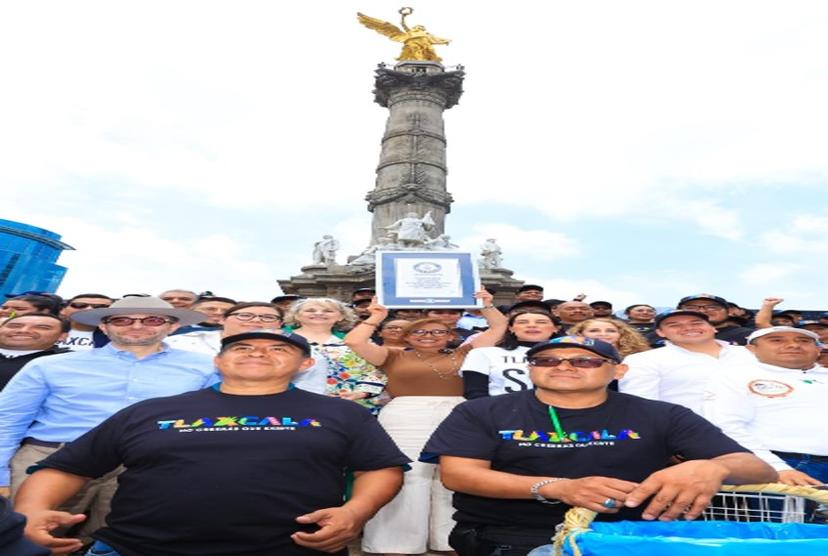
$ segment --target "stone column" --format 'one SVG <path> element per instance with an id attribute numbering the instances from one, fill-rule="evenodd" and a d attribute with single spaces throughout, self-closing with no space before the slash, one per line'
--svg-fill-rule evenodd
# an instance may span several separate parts
<path id="1" fill-rule="evenodd" d="M 385 228 L 410 212 L 415 212 L 422 218 L 429 210 L 436 224 L 431 236 L 444 233 L 445 217 L 453 200 L 446 188 L 446 141 L 444 131 L 443 111 L 456 105 L 461 95 L 464 73 L 460 65 L 453 71 L 446 71 L 440 63 L 423 61 L 404 61 L 389 69 L 381 63 L 376 71 L 374 101 L 390 110 L 383 139 L 375 187 L 366 197 L 368 208 L 373 214 L 371 238 L 371 245 L 377 244 L 379 238 L 386 235 Z"/>

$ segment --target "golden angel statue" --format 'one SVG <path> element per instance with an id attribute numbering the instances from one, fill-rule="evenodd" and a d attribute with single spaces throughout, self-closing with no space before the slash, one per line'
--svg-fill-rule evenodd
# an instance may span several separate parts
<path id="1" fill-rule="evenodd" d="M 397 42 L 402 42 L 404 45 L 401 53 L 397 60 L 401 61 L 410 60 L 420 60 L 440 62 L 440 58 L 433 49 L 433 45 L 448 45 L 450 40 L 439 38 L 427 32 L 423 25 L 415 25 L 412 29 L 405 24 L 405 17 L 413 12 L 413 8 L 400 8 L 402 30 L 389 22 L 357 13 L 359 22 L 365 26 L 378 32 Z"/>

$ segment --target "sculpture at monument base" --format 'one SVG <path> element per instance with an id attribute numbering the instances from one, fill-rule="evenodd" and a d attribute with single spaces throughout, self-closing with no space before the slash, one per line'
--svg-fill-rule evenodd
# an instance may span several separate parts
<path id="1" fill-rule="evenodd" d="M 446 234 L 441 234 L 435 238 L 426 240 L 425 245 L 426 249 L 431 250 L 438 250 L 443 251 L 450 250 L 454 250 L 459 248 L 459 246 L 450 242 L 450 236 Z"/>
<path id="2" fill-rule="evenodd" d="M 480 267 L 484 269 L 493 269 L 502 267 L 502 251 L 500 247 L 493 238 L 489 238 L 481 247 L 481 252 Z"/>
<path id="3" fill-rule="evenodd" d="M 336 254 L 340 247 L 339 242 L 330 235 L 324 235 L 322 239 L 314 244 L 313 255 L 313 264 L 329 266 L 336 264 L 335 258 Z"/>
<path id="4" fill-rule="evenodd" d="M 385 227 L 389 234 L 398 245 L 403 248 L 420 247 L 424 247 L 426 240 L 430 239 L 427 233 L 433 229 L 435 223 L 431 216 L 431 212 L 429 210 L 422 219 L 418 217 L 417 212 L 409 212 L 402 218 L 390 225 Z"/>

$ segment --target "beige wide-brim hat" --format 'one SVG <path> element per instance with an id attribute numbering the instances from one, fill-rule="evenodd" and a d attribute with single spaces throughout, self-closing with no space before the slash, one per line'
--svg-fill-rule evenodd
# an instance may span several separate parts
<path id="1" fill-rule="evenodd" d="M 130 296 L 116 301 L 110 307 L 85 311 L 81 311 L 71 315 L 70 319 L 81 324 L 94 326 L 100 324 L 103 318 L 116 315 L 138 314 L 168 316 L 176 318 L 181 326 L 187 326 L 197 324 L 207 319 L 206 315 L 196 311 L 176 308 L 159 298 Z"/>

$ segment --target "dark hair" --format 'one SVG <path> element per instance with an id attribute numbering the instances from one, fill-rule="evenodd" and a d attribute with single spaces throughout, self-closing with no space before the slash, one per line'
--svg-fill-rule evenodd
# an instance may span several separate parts
<path id="1" fill-rule="evenodd" d="M 509 317 L 507 329 L 500 341 L 495 345 L 506 350 L 513 350 L 520 346 L 520 342 L 516 336 L 508 327 L 512 326 L 517 317 L 528 314 L 532 314 L 541 315 L 549 318 L 556 327 L 559 327 L 560 321 L 550 313 L 539 309 L 529 309 L 517 312 Z"/>
<path id="2" fill-rule="evenodd" d="M 48 313 L 55 316 L 59 314 L 63 301 L 61 297 L 54 295 L 23 295 L 12 298 L 11 300 L 18 301 L 23 301 L 32 305 L 37 309 L 39 313 Z"/>
<path id="3" fill-rule="evenodd" d="M 193 306 L 203 303 L 208 302 L 214 302 L 212 301 L 218 302 L 229 303 L 235 306 L 238 302 L 230 298 L 225 297 L 213 296 L 204 296 L 198 298 L 193 304 Z"/>
<path id="4" fill-rule="evenodd" d="M 630 310 L 636 307 L 643 306 L 648 307 L 656 311 L 655 307 L 652 306 L 648 304 L 643 303 L 639 303 L 631 305 L 624 309 L 624 314 L 629 315 Z"/>
<path id="5" fill-rule="evenodd" d="M 91 293 L 87 293 L 85 294 L 79 294 L 72 297 L 67 300 L 66 304 L 70 303 L 75 300 L 79 298 L 105 299 L 112 301 L 114 301 L 114 299 L 108 296 L 103 294 Z"/>
<path id="6" fill-rule="evenodd" d="M 429 308 L 424 311 L 426 315 L 432 311 L 438 311 L 436 310 L 445 311 L 451 311 L 456 313 L 460 313 L 461 315 L 465 312 L 464 309 L 456 308 L 458 309 L 452 308 Z"/>
<path id="7" fill-rule="evenodd" d="M 23 318 L 30 317 L 40 317 L 51 318 L 56 320 L 60 323 L 61 327 L 61 331 L 65 333 L 70 331 L 71 325 L 68 320 L 56 315 L 49 313 L 31 313 L 29 314 L 19 315 L 11 317 L 0 323 L 0 327 L 4 326 L 9 322 Z"/>
<path id="8" fill-rule="evenodd" d="M 410 322 L 403 328 L 402 333 L 403 337 L 410 335 L 411 331 L 415 330 L 424 325 L 429 324 L 437 324 L 446 328 L 449 332 L 453 333 L 452 329 L 442 321 L 440 319 L 432 318 L 422 318 Z M 395 319 L 398 320 L 405 320 L 403 319 Z"/>
<path id="9" fill-rule="evenodd" d="M 239 312 L 244 309 L 256 307 L 267 307 L 273 309 L 279 315 L 280 319 L 284 319 L 284 313 L 280 307 L 275 304 L 267 302 L 260 302 L 254 301 L 252 302 L 248 302 L 238 303 L 229 308 L 224 312 L 224 316 L 226 317 L 232 314 Z"/>

